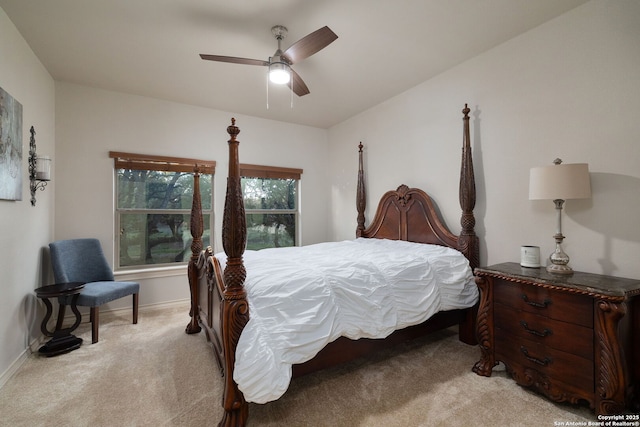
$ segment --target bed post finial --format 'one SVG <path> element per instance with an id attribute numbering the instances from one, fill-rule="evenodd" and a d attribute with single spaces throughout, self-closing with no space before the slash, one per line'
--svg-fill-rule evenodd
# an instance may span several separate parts
<path id="1" fill-rule="evenodd" d="M 231 141 L 235 141 L 237 136 L 240 132 L 239 128 L 236 125 L 235 127 L 236 119 L 232 117 L 231 121 L 231 125 L 227 127 L 227 131 L 231 137 Z"/>
<path id="2" fill-rule="evenodd" d="M 470 141 L 469 118 L 469 111 L 468 104 L 465 103 L 465 108 L 461 111 L 464 115 L 463 120 L 464 125 L 462 155 L 462 162 L 460 175 L 459 199 L 462 210 L 461 223 L 462 229 L 458 241 L 459 250 L 468 258 L 472 269 L 479 267 L 479 241 L 474 230 L 475 224 L 475 219 L 473 211 L 476 203 L 476 194 L 474 173 Z"/>
<path id="3" fill-rule="evenodd" d="M 249 308 L 244 287 L 246 276 L 246 270 L 243 261 L 243 255 L 246 243 L 246 220 L 242 194 L 238 150 L 239 142 L 236 138 L 240 131 L 235 125 L 235 118 L 232 118 L 232 125 L 226 128 L 231 138 L 228 140 L 229 150 L 229 167 L 224 211 L 223 216 L 222 239 L 223 247 L 227 257 L 226 266 L 223 273 L 224 287 L 222 294 L 221 322 L 226 325 L 222 330 L 222 343 L 226 370 L 224 380 L 223 408 L 225 412 L 219 426 L 234 426 L 245 425 L 248 414 L 248 405 L 233 379 L 233 368 L 235 364 L 235 355 L 238 341 L 242 331 L 249 319 Z"/>
<path id="4" fill-rule="evenodd" d="M 364 182 L 363 159 L 363 145 L 361 141 L 358 146 L 359 150 L 359 164 L 357 180 L 357 194 L 356 198 L 357 210 L 358 213 L 357 218 L 357 222 L 356 237 L 361 237 L 365 229 L 365 217 L 364 213 L 366 208 L 366 194 Z"/>

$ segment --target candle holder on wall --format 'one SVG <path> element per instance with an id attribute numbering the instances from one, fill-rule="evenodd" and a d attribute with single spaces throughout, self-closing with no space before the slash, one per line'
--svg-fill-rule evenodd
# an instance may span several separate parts
<path id="1" fill-rule="evenodd" d="M 37 156 L 36 149 L 35 134 L 35 130 L 33 126 L 31 126 L 30 131 L 31 135 L 30 139 L 28 165 L 30 182 L 31 202 L 32 206 L 36 206 L 36 199 L 35 194 L 38 189 L 42 191 L 44 190 L 50 178 L 51 158 L 47 156 Z"/>

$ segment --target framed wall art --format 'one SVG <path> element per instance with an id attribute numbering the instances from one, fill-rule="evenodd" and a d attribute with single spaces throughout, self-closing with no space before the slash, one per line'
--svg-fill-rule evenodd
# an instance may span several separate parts
<path id="1" fill-rule="evenodd" d="M 22 200 L 22 105 L 17 101 L 8 93 L 0 87 L 0 199 L 5 200 Z"/>

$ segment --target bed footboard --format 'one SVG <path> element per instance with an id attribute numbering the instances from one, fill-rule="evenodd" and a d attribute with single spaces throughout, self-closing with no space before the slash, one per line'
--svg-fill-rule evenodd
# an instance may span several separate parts
<path id="1" fill-rule="evenodd" d="M 207 340 L 211 343 L 220 371 L 221 375 L 224 375 L 224 350 L 222 344 L 222 332 L 220 320 L 220 315 L 222 308 L 222 291 L 223 287 L 222 276 L 222 271 L 219 262 L 213 255 L 211 247 L 208 247 L 201 252 L 197 263 L 198 275 L 197 296 L 199 304 L 199 308 L 197 313 L 200 326 L 204 327 Z"/>

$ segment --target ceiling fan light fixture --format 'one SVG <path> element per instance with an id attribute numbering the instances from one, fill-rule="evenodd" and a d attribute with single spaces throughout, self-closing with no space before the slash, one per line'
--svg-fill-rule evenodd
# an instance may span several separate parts
<path id="1" fill-rule="evenodd" d="M 282 62 L 276 62 L 269 65 L 269 78 L 272 83 L 281 85 L 289 83 L 291 77 L 291 73 L 289 67 L 286 63 Z"/>

